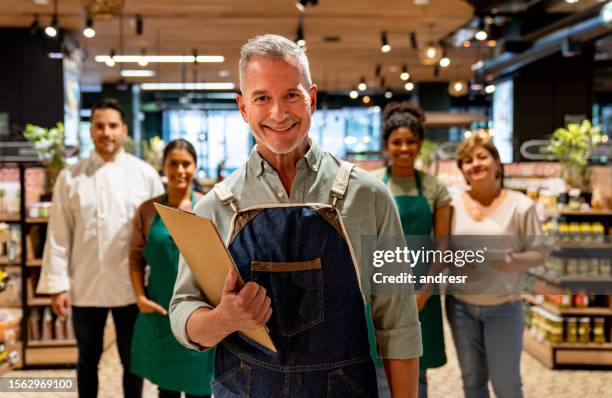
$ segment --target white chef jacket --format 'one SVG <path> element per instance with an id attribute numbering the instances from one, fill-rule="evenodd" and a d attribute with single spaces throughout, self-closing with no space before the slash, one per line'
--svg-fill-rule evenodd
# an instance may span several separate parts
<path id="1" fill-rule="evenodd" d="M 130 279 L 128 255 L 133 215 L 140 204 L 146 200 L 163 193 L 163 187 L 156 171 L 149 164 L 121 150 L 112 161 L 105 161 L 94 151 L 90 157 L 61 172 L 55 185 L 40 278 L 37 289 L 38 293 L 51 294 L 70 290 L 73 306 L 114 307 L 123 306 L 136 302 Z"/>

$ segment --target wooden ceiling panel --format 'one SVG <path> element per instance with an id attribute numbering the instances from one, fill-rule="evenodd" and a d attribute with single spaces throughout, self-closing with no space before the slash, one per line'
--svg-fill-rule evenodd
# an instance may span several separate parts
<path id="1" fill-rule="evenodd" d="M 374 76 L 375 65 L 382 64 L 382 74 L 390 86 L 400 90 L 404 83 L 399 78 L 399 70 L 403 64 L 407 64 L 414 81 L 447 80 L 470 77 L 470 65 L 478 60 L 478 52 L 473 49 L 455 49 L 449 52 L 452 62 L 449 68 L 440 70 L 439 77 L 434 78 L 433 67 L 421 65 L 417 52 L 411 49 L 410 32 L 415 31 L 420 47 L 447 36 L 471 19 L 473 10 L 467 2 L 459 0 L 430 0 L 427 6 L 416 6 L 412 0 L 320 0 L 316 7 L 308 7 L 304 15 L 304 29 L 313 78 L 323 90 L 348 90 L 357 83 L 362 76 L 377 84 L 379 79 Z M 223 55 L 226 61 L 221 64 L 201 64 L 197 66 L 199 80 L 210 82 L 230 81 L 237 84 L 237 65 L 240 47 L 248 38 L 265 33 L 277 33 L 294 40 L 300 14 L 293 0 L 185 0 L 178 1 L 142 0 L 125 0 L 123 54 L 139 54 L 143 48 L 151 55 L 159 53 L 166 55 L 189 54 L 195 47 L 200 55 Z M 96 36 L 92 39 L 85 39 L 80 33 L 85 23 L 84 11 L 80 0 L 59 0 L 59 22 L 64 29 L 73 32 L 88 55 L 83 65 L 83 83 L 115 82 L 119 76 L 119 66 L 111 68 L 94 60 L 94 55 L 107 55 L 112 47 L 120 55 L 119 20 L 95 22 Z M 35 14 L 39 14 L 42 26 L 50 22 L 53 9 L 53 0 L 46 5 L 37 5 L 31 0 L 1 0 L 0 5 L 0 27 L 29 27 Z M 128 78 L 132 82 L 180 82 L 182 78 L 182 66 L 175 64 L 150 64 L 145 68 L 157 70 L 154 78 Z M 380 33 L 386 31 L 393 51 L 384 55 L 380 50 Z M 142 14 L 144 21 L 144 35 L 135 35 L 135 14 Z M 192 65 L 187 65 L 187 81 L 192 81 Z M 138 64 L 121 64 L 124 68 L 139 69 Z M 220 78 L 219 71 L 229 71 L 229 76 Z M 329 37 L 338 37 L 338 42 L 326 42 Z"/>

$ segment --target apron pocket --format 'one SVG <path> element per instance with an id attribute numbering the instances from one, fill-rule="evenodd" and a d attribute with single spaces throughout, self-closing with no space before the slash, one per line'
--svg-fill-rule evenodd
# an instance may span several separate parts
<path id="1" fill-rule="evenodd" d="M 237 367 L 232 368 L 215 379 L 212 384 L 213 393 L 216 398 L 231 398 L 248 397 L 250 396 L 251 382 L 251 368 L 242 362 Z"/>
<path id="2" fill-rule="evenodd" d="M 339 369 L 328 374 L 328 379 L 327 398 L 340 398 L 363 397 L 367 397 L 369 396 L 358 383 L 353 380 L 343 369 Z"/>
<path id="3" fill-rule="evenodd" d="M 251 267 L 252 279 L 259 284 L 266 288 L 268 296 L 271 298 L 272 316 L 267 325 L 271 331 L 286 337 L 294 335 L 321 323 L 324 318 L 323 280 L 320 257 L 313 260 L 298 262 L 265 262 L 251 261 Z"/>

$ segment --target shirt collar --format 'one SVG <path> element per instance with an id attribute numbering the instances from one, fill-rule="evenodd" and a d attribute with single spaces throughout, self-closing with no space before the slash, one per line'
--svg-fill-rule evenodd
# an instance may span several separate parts
<path id="1" fill-rule="evenodd" d="M 102 158 L 94 148 L 90 156 L 91 161 L 97 166 L 99 166 L 103 164 L 107 161 Z M 123 148 L 120 148 L 119 150 L 112 161 L 116 161 L 121 159 L 124 155 L 125 152 Z"/>
<path id="2" fill-rule="evenodd" d="M 309 167 L 312 171 L 317 172 L 319 168 L 323 152 L 316 144 L 314 141 L 310 140 L 310 146 L 303 158 L 299 159 L 296 165 L 298 169 L 304 167 L 304 164 Z M 265 171 L 266 167 L 271 168 L 271 167 L 260 155 L 257 150 L 257 143 L 251 151 L 247 164 L 247 169 L 258 177 Z"/>

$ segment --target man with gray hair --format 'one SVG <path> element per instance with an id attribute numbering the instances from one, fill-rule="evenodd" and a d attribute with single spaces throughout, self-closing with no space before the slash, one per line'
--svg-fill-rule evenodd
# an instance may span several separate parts
<path id="1" fill-rule="evenodd" d="M 181 260 L 170 311 L 173 333 L 184 346 L 198 350 L 217 347 L 213 393 L 216 398 L 244 396 L 261 397 L 374 397 L 378 395 L 375 369 L 370 357 L 364 303 L 371 300 L 379 354 L 383 359 L 393 397 L 417 397 L 418 358 L 422 353 L 419 321 L 414 296 L 372 295 L 367 278 L 362 278 L 355 254 L 361 251 L 361 236 L 402 236 L 399 218 L 392 198 L 383 184 L 368 173 L 321 150 L 308 136 L 312 114 L 316 106 L 317 86 L 312 83 L 307 59 L 303 51 L 291 41 L 277 35 L 262 35 L 250 40 L 242 47 L 240 65 L 240 94 L 236 95 L 240 113 L 249 125 L 257 143 L 246 164 L 220 183 L 195 206 L 195 213 L 213 220 L 229 249 L 237 268 L 228 272 L 219 304 L 213 308 L 206 300 L 185 263 Z M 274 353 L 245 338 L 240 332 L 252 330 L 266 325 L 278 351 Z M 239 288 L 238 273 L 247 284 Z"/>

